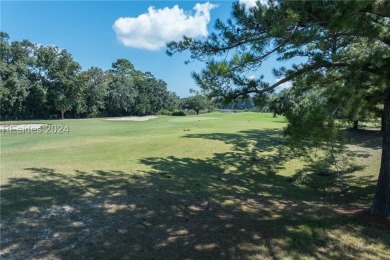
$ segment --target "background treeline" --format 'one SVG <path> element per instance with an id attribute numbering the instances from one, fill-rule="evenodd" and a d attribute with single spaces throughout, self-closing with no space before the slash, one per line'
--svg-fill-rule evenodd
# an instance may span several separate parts
<path id="1" fill-rule="evenodd" d="M 273 112 L 270 107 L 270 102 L 273 97 L 277 95 L 277 93 L 268 94 L 268 93 L 260 97 L 248 96 L 246 97 L 233 100 L 227 103 L 225 102 L 221 102 L 217 103 L 216 107 L 219 109 L 224 110 L 240 110 L 245 111 L 262 112 L 266 113 Z"/>
<path id="2" fill-rule="evenodd" d="M 35 44 L 27 40 L 10 42 L 8 34 L 0 31 L 0 116 L 1 120 L 57 118 L 82 118 L 106 116 L 119 116 L 156 114 L 160 111 L 173 111 L 177 106 L 179 98 L 174 92 L 168 91 L 166 82 L 156 78 L 149 72 L 143 72 L 135 69 L 133 64 L 125 59 L 119 59 L 112 64 L 112 69 L 105 71 L 95 66 L 83 72 L 80 65 L 75 61 L 67 50 L 52 46 L 46 46 Z"/>

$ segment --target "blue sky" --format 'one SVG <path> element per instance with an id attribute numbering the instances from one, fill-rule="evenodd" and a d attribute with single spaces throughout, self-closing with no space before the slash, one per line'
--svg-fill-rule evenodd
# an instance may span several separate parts
<path id="1" fill-rule="evenodd" d="M 191 71 L 200 71 L 203 66 L 199 61 L 185 66 L 184 61 L 188 58 L 188 54 L 179 54 L 169 57 L 165 54 L 165 47 L 160 45 L 165 40 L 175 37 L 182 32 L 187 35 L 191 33 L 195 36 L 203 36 L 213 30 L 214 21 L 218 18 L 225 20 L 230 16 L 232 1 L 212 1 L 207 5 L 205 1 L 1 1 L 1 30 L 7 32 L 10 36 L 11 41 L 27 39 L 35 43 L 47 45 L 55 45 L 61 48 L 67 49 L 85 70 L 93 66 L 108 70 L 112 63 L 119 58 L 125 58 L 131 61 L 138 70 L 149 71 L 157 77 L 167 82 L 168 88 L 182 97 L 188 96 L 190 88 L 197 88 L 191 76 Z M 271 60 L 260 73 L 271 82 L 275 81 L 271 73 L 271 69 L 276 63 Z M 199 3 L 197 11 L 192 8 Z M 118 21 L 120 17 L 127 18 Z M 148 10 L 151 5 L 155 8 Z"/>

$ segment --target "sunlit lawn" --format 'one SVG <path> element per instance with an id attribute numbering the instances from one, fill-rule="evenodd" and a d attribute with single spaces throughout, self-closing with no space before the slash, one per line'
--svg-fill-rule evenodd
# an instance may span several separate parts
<path id="1" fill-rule="evenodd" d="M 341 176 L 350 189 L 341 192 L 336 175 L 317 172 L 311 165 L 296 157 L 286 148 L 282 132 L 285 122 L 282 117 L 272 118 L 272 114 L 244 113 L 229 114 L 213 113 L 198 116 L 176 117 L 162 117 L 144 122 L 110 121 L 103 119 L 51 121 L 33 121 L 37 123 L 69 125 L 69 133 L 57 134 L 1 134 L 1 252 L 4 259 L 27 259 L 31 258 L 64 259 L 261 259 L 301 259 L 390 259 L 390 231 L 369 222 L 358 216 L 361 209 L 368 208 L 373 196 L 380 158 L 380 132 L 364 131 L 349 133 L 351 157 L 355 157 L 355 170 Z"/>

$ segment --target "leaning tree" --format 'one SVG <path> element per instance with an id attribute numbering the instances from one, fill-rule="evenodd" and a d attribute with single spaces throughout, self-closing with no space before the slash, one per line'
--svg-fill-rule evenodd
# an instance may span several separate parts
<path id="1" fill-rule="evenodd" d="M 354 100 L 357 104 L 382 102 L 384 106 L 384 131 L 381 167 L 374 201 L 370 209 L 372 213 L 390 216 L 390 29 L 390 2 L 381 0 L 369 1 L 287 1 L 269 0 L 267 4 L 257 3 L 256 7 L 248 8 L 241 4 L 234 2 L 231 18 L 226 23 L 218 19 L 215 24 L 215 32 L 203 39 L 196 39 L 184 36 L 181 41 L 168 43 L 168 55 L 189 50 L 193 59 L 204 61 L 208 65 L 199 73 L 194 73 L 193 77 L 198 85 L 213 99 L 231 100 L 249 95 L 260 96 L 289 81 L 307 79 L 308 84 L 299 91 L 309 91 L 313 88 L 322 89 L 321 92 L 336 108 L 345 107 L 344 103 L 349 104 Z M 282 67 L 272 69 L 279 81 L 273 83 L 265 82 L 263 75 L 256 78 L 247 76 L 254 71 L 261 71 L 263 62 L 275 54 L 279 61 L 295 60 L 305 60 L 288 68 Z"/>

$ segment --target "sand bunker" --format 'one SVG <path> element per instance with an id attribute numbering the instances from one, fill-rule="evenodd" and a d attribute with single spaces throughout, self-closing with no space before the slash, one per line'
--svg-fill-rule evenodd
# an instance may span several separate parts
<path id="1" fill-rule="evenodd" d="M 157 118 L 159 116 L 145 116 L 139 117 L 134 116 L 130 117 L 121 117 L 113 118 L 109 118 L 106 120 L 117 121 L 146 121 L 148 120 Z"/>
<path id="2" fill-rule="evenodd" d="M 46 124 L 22 124 L 20 125 L 0 125 L 0 130 L 11 130 L 15 131 L 22 130 L 35 130 L 39 129 L 43 126 L 46 126 Z"/>

